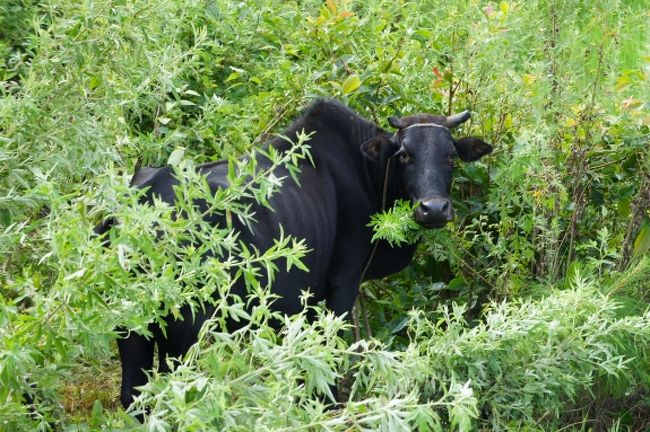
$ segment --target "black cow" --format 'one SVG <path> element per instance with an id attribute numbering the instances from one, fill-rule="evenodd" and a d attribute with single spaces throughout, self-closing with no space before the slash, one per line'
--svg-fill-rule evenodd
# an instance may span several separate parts
<path id="1" fill-rule="evenodd" d="M 453 139 L 450 130 L 468 119 L 469 111 L 450 117 L 418 114 L 388 121 L 398 132 L 390 133 L 369 122 L 338 102 L 330 100 L 317 100 L 283 134 L 290 138 L 302 130 L 315 133 L 310 141 L 312 161 L 301 163 L 298 183 L 287 181 L 270 200 L 273 210 L 255 204 L 256 221 L 250 229 L 233 219 L 234 226 L 240 233 L 240 239 L 262 251 L 270 247 L 279 235 L 280 225 L 286 234 L 305 240 L 311 251 L 303 260 L 310 272 L 294 268 L 287 272 L 279 271 L 271 288 L 279 297 L 272 306 L 285 314 L 295 314 L 302 309 L 300 295 L 302 290 L 309 289 L 315 302 L 324 300 L 328 308 L 340 315 L 350 312 L 356 299 L 363 274 L 364 280 L 380 278 L 399 271 L 409 264 L 417 245 L 394 247 L 380 241 L 365 272 L 373 247 L 371 229 L 367 227 L 371 215 L 380 211 L 383 203 L 389 208 L 398 199 L 407 199 L 418 204 L 413 218 L 423 227 L 436 228 L 444 226 L 453 216 L 450 192 L 454 160 L 473 161 L 492 151 L 491 146 L 476 138 Z M 153 338 L 149 340 L 133 332 L 118 341 L 122 365 L 121 403 L 128 408 L 137 392 L 134 388 L 146 384 L 145 371 L 152 369 L 154 344 L 158 344 L 161 371 L 167 369 L 165 358 L 182 356 L 196 340 L 200 328 L 213 311 L 209 306 L 193 318 L 188 308 L 182 309 L 183 321 L 167 318 L 166 337 L 152 324 Z M 174 185 L 179 184 L 170 167 L 140 169 L 132 180 L 134 186 L 147 189 L 145 199 L 151 203 L 155 196 L 173 205 L 175 200 Z M 199 167 L 213 190 L 227 186 L 226 164 L 218 162 Z M 293 144 L 279 138 L 265 145 L 283 151 Z M 243 298 L 246 293 L 244 283 L 240 280 L 232 290 Z M 257 158 L 261 170 L 270 162 L 260 153 Z M 107 222 L 97 227 L 98 234 L 106 232 L 112 223 Z M 225 225 L 224 221 L 212 215 L 209 221 Z M 279 168 L 276 176 L 287 176 L 286 170 Z"/>

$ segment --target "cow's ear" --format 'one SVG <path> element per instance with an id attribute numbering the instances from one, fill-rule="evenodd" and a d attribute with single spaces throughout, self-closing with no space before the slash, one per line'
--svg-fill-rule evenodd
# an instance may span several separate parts
<path id="1" fill-rule="evenodd" d="M 401 119 L 398 118 L 394 116 L 390 116 L 388 119 L 388 123 L 393 127 L 397 129 L 400 129 L 404 127 L 405 126 Z"/>
<path id="2" fill-rule="evenodd" d="M 382 156 L 388 152 L 393 152 L 398 148 L 391 140 L 384 136 L 379 135 L 361 145 L 361 152 L 368 158 L 376 162 L 380 161 L 382 158 Z"/>
<path id="3" fill-rule="evenodd" d="M 457 152 L 461 160 L 468 162 L 476 161 L 483 156 L 492 152 L 493 147 L 489 144 L 476 137 L 465 137 L 467 138 L 454 139 L 454 143 Z"/>

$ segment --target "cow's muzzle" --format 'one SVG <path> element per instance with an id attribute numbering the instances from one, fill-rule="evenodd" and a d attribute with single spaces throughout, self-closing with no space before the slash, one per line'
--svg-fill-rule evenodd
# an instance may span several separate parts
<path id="1" fill-rule="evenodd" d="M 420 201 L 418 206 L 415 211 L 415 221 L 422 226 L 428 228 L 439 228 L 444 226 L 454 218 L 451 199 L 440 196 L 433 196 Z"/>

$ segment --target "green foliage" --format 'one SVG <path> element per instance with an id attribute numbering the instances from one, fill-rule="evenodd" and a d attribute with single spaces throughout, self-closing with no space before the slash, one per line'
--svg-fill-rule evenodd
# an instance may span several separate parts
<path id="1" fill-rule="evenodd" d="M 638 430 L 648 406 L 648 247 L 650 212 L 648 5 L 646 0 L 491 2 L 387 1 L 174 0 L 136 1 L 8 0 L 0 3 L 0 430 L 80 429 L 159 430 L 259 429 L 396 430 L 585 430 L 596 424 L 615 430 Z M 369 220 L 377 238 L 398 245 L 422 239 L 414 264 L 397 276 L 363 286 L 366 301 L 359 309 L 367 339 L 352 342 L 347 323 L 316 308 L 317 323 L 308 325 L 306 311 L 292 318 L 273 316 L 268 306 L 274 299 L 258 281 L 262 274 L 271 279 L 281 266 L 299 266 L 307 250 L 303 240 L 284 236 L 268 251 L 250 250 L 227 226 L 209 227 L 191 201 L 203 198 L 212 211 L 249 222 L 255 217 L 239 199 L 252 198 L 263 204 L 286 182 L 295 181 L 297 163 L 309 157 L 309 136 L 286 137 L 295 144 L 286 153 L 268 152 L 273 166 L 286 166 L 292 178 L 277 178 L 245 158 L 318 96 L 337 97 L 383 127 L 389 115 L 474 111 L 472 121 L 456 134 L 478 136 L 495 145 L 495 152 L 481 162 L 456 166 L 453 190 L 456 221 L 445 230 L 423 231 L 413 224 L 411 203 L 401 203 Z M 92 382 L 87 371 L 115 364 L 115 328 L 122 325 L 147 336 L 147 326 L 187 304 L 196 311 L 210 304 L 218 311 L 198 343 L 171 374 L 154 376 L 134 409 L 148 408 L 144 426 L 100 396 L 76 412 L 66 400 L 77 382 Z M 167 205 L 142 206 L 127 181 L 137 166 L 172 164 L 181 182 L 177 190 L 181 219 Z M 230 188 L 212 196 L 194 166 L 213 159 L 228 159 Z M 245 301 L 228 294 L 234 278 L 242 278 L 260 305 L 248 312 Z M 351 401 L 335 409 L 326 409 L 331 384 L 342 377 Z M 117 220 L 107 248 L 91 231 L 106 216 Z M 240 332 L 225 334 L 222 325 L 227 317 L 250 321 Z M 279 333 L 267 326 L 272 317 L 285 324 Z"/>
<path id="2" fill-rule="evenodd" d="M 417 242 L 420 238 L 420 228 L 413 218 L 414 205 L 408 202 L 403 201 L 399 201 L 391 208 L 383 212 L 373 215 L 368 226 L 373 228 L 374 232 L 372 241 L 384 240 L 392 246 L 400 246 L 403 244 L 412 244 Z"/>

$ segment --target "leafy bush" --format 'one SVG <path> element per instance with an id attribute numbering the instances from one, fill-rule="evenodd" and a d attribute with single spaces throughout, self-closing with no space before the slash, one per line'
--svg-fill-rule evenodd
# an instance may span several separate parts
<path id="1" fill-rule="evenodd" d="M 247 2 L 175 0 L 117 2 L 53 0 L 11 1 L 0 4 L 0 430 L 31 430 L 55 428 L 147 430 L 259 429 L 522 430 L 642 428 L 647 411 L 648 269 L 650 189 L 647 28 L 646 0 L 492 2 L 257 0 Z M 298 266 L 306 248 L 300 239 L 281 238 L 270 251 L 250 251 L 238 243 L 228 227 L 207 227 L 184 200 L 185 218 L 174 220 L 167 205 L 141 206 L 127 183 L 136 167 L 170 163 L 184 181 L 178 196 L 205 198 L 216 211 L 250 217 L 237 198 L 250 195 L 263 202 L 286 181 L 258 172 L 250 183 L 233 172 L 254 173 L 241 157 L 278 133 L 316 96 L 336 97 L 384 127 L 388 116 L 421 112 L 449 113 L 468 108 L 477 113 L 460 135 L 480 135 L 497 149 L 485 162 L 457 166 L 453 189 L 456 221 L 444 231 L 414 232 L 405 204 L 374 218 L 377 236 L 397 243 L 422 238 L 414 264 L 397 276 L 366 284 L 350 324 L 317 308 L 318 321 L 307 325 L 306 312 L 287 319 L 280 335 L 268 328 L 270 295 L 257 281 L 260 274 L 273 274 L 282 259 Z M 144 426 L 108 402 L 116 397 L 92 396 L 83 409 L 71 410 L 67 391 L 85 381 L 98 389 L 117 360 L 113 342 L 117 325 L 146 334 L 148 325 L 188 304 L 199 309 L 212 301 L 220 312 L 174 373 L 154 376 L 135 408 L 149 407 Z M 211 197 L 191 167 L 218 158 L 229 159 L 233 188 Z M 240 299 L 228 298 L 232 270 L 247 281 L 260 304 L 249 317 Z M 118 220 L 107 248 L 91 233 L 94 225 L 108 216 Z M 351 401 L 334 409 L 326 409 L 330 385 L 339 378 Z M 295 152 L 274 162 L 291 167 L 308 155 L 308 137 L 295 138 Z M 223 332 L 223 317 L 254 321 L 232 336 Z M 207 252 L 232 259 L 200 259 Z M 167 234 L 157 241 L 155 229 Z"/>

